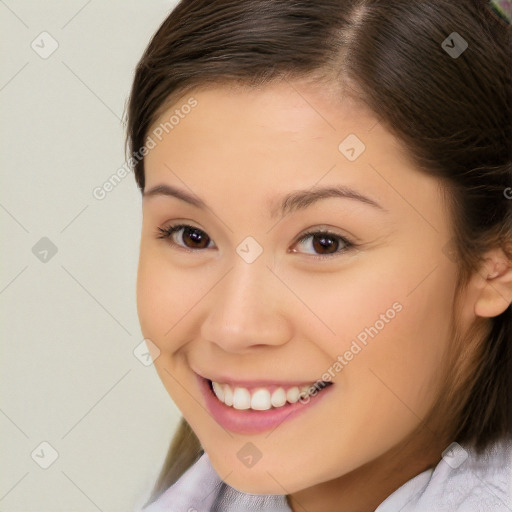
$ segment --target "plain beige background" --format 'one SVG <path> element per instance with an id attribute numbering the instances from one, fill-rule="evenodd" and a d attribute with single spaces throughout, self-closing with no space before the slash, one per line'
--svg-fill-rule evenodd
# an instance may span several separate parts
<path id="1" fill-rule="evenodd" d="M 124 163 L 124 128 L 121 124 L 135 66 L 152 34 L 177 2 L 158 0 L 51 0 L 0 0 L 1 64 L 0 68 L 1 156 L 0 211 L 1 243 L 0 292 L 1 321 L 0 508 L 2 512 L 132 511 L 144 502 L 159 470 L 180 414 L 161 384 L 152 365 L 136 350 L 142 340 L 136 309 L 135 289 L 141 218 L 141 200 L 132 172 L 100 199 L 95 198 L 93 191 L 104 184 Z"/>

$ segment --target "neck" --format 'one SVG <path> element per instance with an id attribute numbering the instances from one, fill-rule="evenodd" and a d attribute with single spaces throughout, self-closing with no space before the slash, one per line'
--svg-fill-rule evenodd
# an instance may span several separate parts
<path id="1" fill-rule="evenodd" d="M 426 470 L 434 467 L 441 459 L 441 454 L 448 444 L 445 440 L 429 441 L 423 437 L 413 444 L 406 441 L 395 447 L 376 459 L 338 478 L 302 490 L 287 496 L 287 502 L 293 512 L 373 512 L 390 495 L 409 480 Z"/>

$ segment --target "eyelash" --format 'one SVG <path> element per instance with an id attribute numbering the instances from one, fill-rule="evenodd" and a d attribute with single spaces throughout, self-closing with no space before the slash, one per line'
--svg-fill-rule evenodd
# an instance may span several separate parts
<path id="1" fill-rule="evenodd" d="M 328 230 L 309 230 L 298 238 L 294 245 L 305 241 L 313 235 L 322 235 L 339 241 L 344 247 L 331 254 L 323 255 L 314 255 L 308 254 L 308 256 L 316 259 L 323 260 L 338 256 L 351 250 L 357 247 L 355 243 L 352 242 L 345 237 Z M 200 251 L 203 249 L 193 249 L 181 246 L 172 241 L 172 235 L 184 228 L 191 228 L 207 236 L 205 232 L 193 226 L 185 224 L 177 224 L 175 225 L 170 225 L 164 228 L 158 227 L 156 239 L 164 239 L 169 244 L 188 252 L 193 252 Z"/>

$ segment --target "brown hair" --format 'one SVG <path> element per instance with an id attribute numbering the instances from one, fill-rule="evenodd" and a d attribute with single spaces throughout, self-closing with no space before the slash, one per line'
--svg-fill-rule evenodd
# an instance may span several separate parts
<path id="1" fill-rule="evenodd" d="M 181 0 L 155 33 L 137 67 L 128 107 L 127 142 L 135 159 L 131 159 L 138 187 L 144 193 L 144 160 L 138 151 L 144 146 L 150 128 L 164 110 L 180 96 L 199 86 L 236 84 L 255 87 L 281 80 L 307 78 L 319 83 L 345 86 L 371 109 L 380 121 L 401 140 L 420 170 L 440 178 L 453 216 L 453 248 L 459 263 L 459 293 L 482 261 L 482 255 L 492 247 L 501 247 L 512 262 L 512 200 L 507 199 L 506 190 L 512 191 L 512 138 L 511 105 L 512 64 L 510 27 L 495 15 L 487 2 L 482 0 L 314 0 Z M 457 333 L 454 303 L 453 341 L 444 363 L 444 390 L 424 423 L 431 422 L 435 431 L 462 444 L 472 444 L 479 453 L 493 442 L 512 435 L 512 307 L 493 319 L 477 322 L 470 333 Z M 154 490 L 152 500 L 172 484 L 203 452 L 199 441 L 186 421 L 182 419 Z M 447 50 L 462 48 L 454 39 L 461 36 L 469 46 L 458 56 Z M 467 343 L 471 338 L 479 338 L 478 343 Z"/>

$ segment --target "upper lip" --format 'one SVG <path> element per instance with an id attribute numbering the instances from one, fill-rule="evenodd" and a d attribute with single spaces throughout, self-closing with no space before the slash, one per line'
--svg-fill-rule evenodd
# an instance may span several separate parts
<path id="1" fill-rule="evenodd" d="M 198 375 L 204 379 L 224 384 L 228 384 L 232 386 L 247 387 L 255 387 L 260 386 L 262 387 L 274 385 L 281 386 L 296 386 L 300 387 L 312 384 L 320 380 L 319 379 L 295 381 L 291 380 L 287 381 L 276 379 L 257 379 L 253 380 L 232 378 L 225 375 L 214 375 L 207 376 L 201 372 L 194 370 L 193 371 Z"/>

